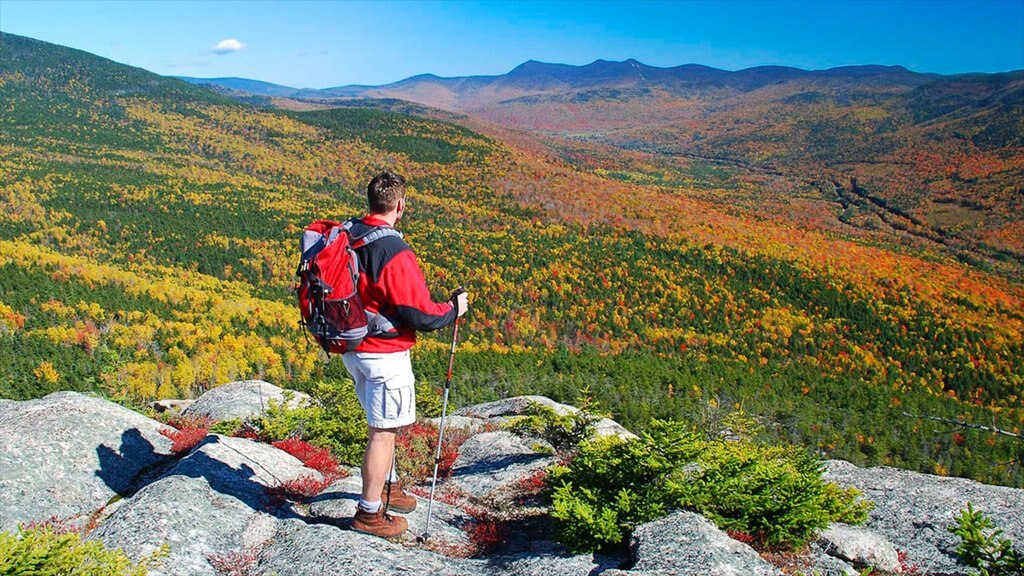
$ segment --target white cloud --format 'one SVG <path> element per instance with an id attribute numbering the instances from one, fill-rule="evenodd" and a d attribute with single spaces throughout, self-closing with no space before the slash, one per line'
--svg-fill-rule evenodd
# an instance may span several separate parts
<path id="1" fill-rule="evenodd" d="M 221 41 L 211 50 L 213 53 L 220 54 L 226 54 L 240 51 L 246 48 L 247 45 L 233 38 L 229 38 Z"/>

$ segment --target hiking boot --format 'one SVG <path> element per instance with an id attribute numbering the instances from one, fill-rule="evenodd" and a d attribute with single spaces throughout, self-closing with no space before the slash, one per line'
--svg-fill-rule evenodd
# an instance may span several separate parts
<path id="1" fill-rule="evenodd" d="M 377 513 L 367 512 L 357 507 L 351 526 L 354 531 L 360 532 L 388 539 L 397 537 L 405 533 L 409 527 L 406 519 L 402 517 L 392 516 L 386 513 L 383 504 Z"/>
<path id="2" fill-rule="evenodd" d="M 401 482 L 386 483 L 382 491 L 381 498 L 382 503 L 387 506 L 388 510 L 404 514 L 409 513 L 416 509 L 417 503 L 416 498 L 403 490 Z"/>

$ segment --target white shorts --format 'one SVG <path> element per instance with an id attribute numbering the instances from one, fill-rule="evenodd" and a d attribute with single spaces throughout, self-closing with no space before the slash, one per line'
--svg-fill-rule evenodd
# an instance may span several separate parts
<path id="1" fill-rule="evenodd" d="M 412 424 L 415 420 L 415 379 L 412 369 L 410 353 L 406 350 L 402 352 L 382 353 L 348 352 L 343 354 L 342 358 L 347 370 L 353 379 L 357 395 L 364 410 L 370 427 L 384 429 L 395 428 Z"/>

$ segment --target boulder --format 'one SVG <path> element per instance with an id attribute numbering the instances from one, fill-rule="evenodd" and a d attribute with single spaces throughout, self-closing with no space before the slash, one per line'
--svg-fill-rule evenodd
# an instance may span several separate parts
<path id="1" fill-rule="evenodd" d="M 808 547 L 808 552 L 807 557 L 810 564 L 809 568 L 802 572 L 806 574 L 812 574 L 820 576 L 858 576 L 862 573 L 846 562 L 828 554 L 816 543 L 811 543 Z"/>
<path id="2" fill-rule="evenodd" d="M 531 395 L 501 399 L 496 401 L 465 407 L 454 411 L 454 415 L 485 419 L 522 415 L 530 405 L 535 403 L 553 409 L 559 416 L 574 413 L 579 410 L 574 407 L 556 402 L 544 396 Z"/>
<path id="3" fill-rule="evenodd" d="M 560 415 L 574 414 L 580 410 L 575 407 L 559 403 L 543 396 L 529 395 L 509 398 L 462 408 L 454 412 L 454 416 L 473 418 L 497 424 L 507 421 L 510 417 L 522 415 L 530 405 L 535 403 L 550 408 Z M 616 435 L 625 439 L 636 438 L 636 435 L 626 429 L 616 422 L 607 418 L 603 418 L 595 424 L 594 429 L 597 436 Z"/>
<path id="4" fill-rule="evenodd" d="M 168 461 L 172 442 L 160 434 L 160 429 L 170 429 L 160 423 L 112 402 L 74 392 L 58 392 L 36 400 L 4 403 L 0 415 L 0 530 L 12 530 L 19 524 L 54 517 L 67 518 L 77 516 L 81 520 L 105 506 L 117 496 L 129 494 L 137 488 L 139 477 Z"/>
<path id="5" fill-rule="evenodd" d="M 504 576 L 586 576 L 593 574 L 606 574 L 605 570 L 616 568 L 623 564 L 623 558 L 599 553 L 570 554 L 562 546 L 549 540 L 537 539 L 527 535 L 523 542 L 517 542 L 525 549 L 513 554 L 498 554 L 487 558 L 491 574 L 500 574 Z"/>
<path id="6" fill-rule="evenodd" d="M 451 476 L 446 482 L 460 491 L 477 498 L 485 498 L 502 489 L 514 492 L 520 481 L 525 479 L 555 463 L 557 459 L 546 454 L 537 453 L 528 441 L 508 431 L 497 431 L 478 434 L 467 439 L 462 445 L 453 466 Z"/>
<path id="7" fill-rule="evenodd" d="M 269 407 L 271 400 L 279 405 L 285 403 L 286 391 L 290 396 L 287 407 L 297 407 L 307 404 L 310 400 L 308 395 L 299 392 L 287 391 L 264 381 L 254 380 L 228 383 L 209 390 L 181 412 L 185 416 L 206 416 L 216 421 L 231 420 L 235 419 L 242 420 L 263 414 Z"/>
<path id="8" fill-rule="evenodd" d="M 629 573 L 656 574 L 671 574 L 679 576 L 782 576 L 779 570 L 761 558 L 753 548 L 731 538 L 703 516 L 691 512 L 679 511 L 658 520 L 641 525 L 635 529 L 631 541 L 635 564 Z"/>
<path id="9" fill-rule="evenodd" d="M 828 554 L 861 567 L 871 567 L 888 572 L 899 572 L 900 565 L 897 551 L 891 543 L 879 534 L 867 529 L 838 523 L 834 523 L 830 527 L 820 534 L 817 543 Z"/>
<path id="10" fill-rule="evenodd" d="M 290 506 L 277 504 L 268 495 L 266 489 L 305 475 L 321 478 L 318 472 L 306 468 L 294 457 L 271 446 L 245 439 L 211 435 L 160 479 L 146 486 L 110 515 L 88 538 L 100 540 L 109 547 L 121 548 L 133 561 L 144 557 L 164 544 L 170 545 L 170 553 L 150 575 L 216 575 L 210 556 L 221 556 L 245 549 L 259 549 L 275 536 L 279 518 L 298 517 Z"/>
<path id="11" fill-rule="evenodd" d="M 495 426 L 487 419 L 465 416 L 449 415 L 445 417 L 445 427 L 446 431 L 456 429 L 464 430 L 470 434 L 475 434 L 486 430 L 489 425 Z M 426 422 L 436 427 L 440 427 L 441 418 L 426 418 Z"/>
<path id="12" fill-rule="evenodd" d="M 260 555 L 260 574 L 357 574 L 361 576 L 390 576 L 396 574 L 427 574 L 441 576 L 474 576 L 493 573 L 487 570 L 487 561 L 449 558 L 424 549 L 322 524 L 309 524 L 300 521 L 288 520 L 280 523 L 273 541 Z"/>
<path id="13" fill-rule="evenodd" d="M 875 506 L 864 526 L 883 536 L 899 550 L 907 553 L 907 563 L 919 565 L 923 573 L 936 576 L 968 574 L 968 569 L 958 562 L 955 552 L 959 539 L 946 528 L 954 524 L 954 518 L 969 502 L 992 519 L 1008 538 L 1019 545 L 1024 539 L 1024 490 L 983 484 L 966 479 L 935 476 L 887 467 L 860 468 L 846 461 L 832 460 L 825 463 L 824 478 L 843 486 L 852 486 L 863 492 L 865 498 L 874 502 Z"/>

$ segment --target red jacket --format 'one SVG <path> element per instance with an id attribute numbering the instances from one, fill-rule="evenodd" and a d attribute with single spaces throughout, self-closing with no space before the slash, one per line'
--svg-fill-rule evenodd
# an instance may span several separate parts
<path id="1" fill-rule="evenodd" d="M 399 236 L 386 236 L 356 250 L 362 270 L 358 287 L 359 293 L 365 308 L 370 314 L 380 314 L 378 318 L 371 320 L 371 324 L 379 323 L 379 329 L 385 332 L 379 336 L 368 336 L 355 351 L 359 352 L 396 352 L 410 349 L 416 343 L 416 331 L 432 331 L 451 325 L 458 318 L 454 302 L 434 303 L 415 255 L 407 244 Z M 371 216 L 367 216 L 354 224 L 350 232 L 353 238 L 357 238 L 377 226 L 387 226 L 386 222 Z"/>

